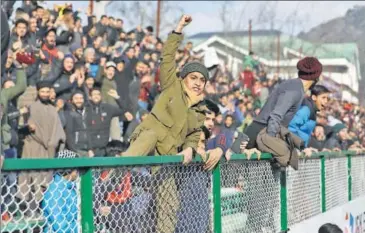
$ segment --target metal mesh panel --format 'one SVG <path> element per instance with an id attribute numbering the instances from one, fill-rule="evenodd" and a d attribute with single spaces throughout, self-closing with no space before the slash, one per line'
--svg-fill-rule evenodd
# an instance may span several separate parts
<path id="1" fill-rule="evenodd" d="M 339 158 L 326 158 L 325 163 L 325 171 L 326 205 L 326 209 L 327 211 L 332 208 L 343 204 L 348 202 L 348 166 L 346 157 Z"/>
<path id="2" fill-rule="evenodd" d="M 280 232 L 280 185 L 279 180 L 280 172 L 273 170 L 269 162 L 265 161 L 236 161 L 222 164 L 221 171 L 221 177 L 222 187 L 221 194 L 222 216 L 222 229 L 224 233 L 236 232 L 234 233 L 243 232 L 248 233 L 257 232 Z"/>
<path id="3" fill-rule="evenodd" d="M 352 199 L 365 195 L 365 156 L 352 156 L 351 161 L 351 167 L 352 187 Z"/>
<path id="4" fill-rule="evenodd" d="M 122 232 L 145 233 L 159 232 L 164 233 L 176 233 L 180 232 L 189 233 L 200 233 L 211 232 L 211 205 L 209 197 L 211 190 L 211 173 L 207 172 L 203 170 L 201 164 L 192 164 L 188 166 L 178 165 L 148 166 L 142 167 L 129 167 L 106 169 L 93 169 L 93 196 L 94 222 L 97 227 L 96 232 Z"/>
<path id="5" fill-rule="evenodd" d="M 296 171 L 291 168 L 287 168 L 287 190 L 288 222 L 289 227 L 297 223 L 316 215 L 321 213 L 321 163 L 320 159 L 311 159 L 307 160 L 299 160 L 299 169 Z"/>
<path id="6" fill-rule="evenodd" d="M 1 215 L 2 219 L 1 223 L 0 232 L 71 232 L 81 232 L 80 225 L 80 214 L 79 175 L 76 170 L 65 170 L 61 171 L 36 171 L 6 172 L 1 174 Z"/>

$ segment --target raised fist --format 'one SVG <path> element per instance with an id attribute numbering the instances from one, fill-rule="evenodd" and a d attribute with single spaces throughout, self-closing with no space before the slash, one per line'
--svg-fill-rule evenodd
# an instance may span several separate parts
<path id="1" fill-rule="evenodd" d="M 181 33 L 183 28 L 189 24 L 192 20 L 192 17 L 188 15 L 183 15 L 180 20 L 175 30 L 175 32 L 180 33 Z"/>
<path id="2" fill-rule="evenodd" d="M 188 15 L 183 15 L 180 20 L 179 25 L 184 26 L 184 27 L 188 25 L 192 20 L 192 17 Z"/>

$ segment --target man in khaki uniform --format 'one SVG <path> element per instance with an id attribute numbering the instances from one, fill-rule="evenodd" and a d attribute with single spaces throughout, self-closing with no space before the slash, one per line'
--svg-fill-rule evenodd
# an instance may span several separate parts
<path id="1" fill-rule="evenodd" d="M 197 62 L 191 62 L 185 65 L 180 73 L 180 79 L 177 75 L 176 70 L 175 54 L 183 38 L 182 33 L 182 29 L 192 21 L 191 17 L 184 15 L 173 32 L 169 35 L 164 47 L 161 64 L 160 83 L 162 91 L 156 103 L 148 117 L 138 126 L 131 136 L 131 144 L 127 151 L 122 155 L 127 156 L 145 156 L 152 152 L 158 155 L 174 155 L 178 154 L 184 157 L 184 164 L 191 162 L 199 141 L 201 132 L 201 128 L 205 119 L 203 99 L 204 97 L 203 93 L 209 74 L 205 66 Z M 156 188 L 157 232 L 162 233 L 174 233 L 177 220 L 177 212 L 180 207 L 180 203 L 175 180 L 175 175 L 180 172 L 178 167 L 165 166 L 153 169 L 153 174 L 157 177 L 163 177 L 159 182 Z"/>
<path id="2" fill-rule="evenodd" d="M 175 30 L 169 35 L 164 47 L 162 55 L 160 82 L 162 92 L 148 117 L 138 126 L 131 136 L 131 145 L 124 154 L 127 156 L 144 156 L 154 151 L 159 155 L 175 155 L 179 153 L 184 156 L 184 162 L 189 162 L 197 146 L 200 136 L 201 131 L 200 127 L 203 125 L 204 117 L 197 117 L 202 114 L 195 112 L 202 106 L 204 88 L 209 75 L 206 67 L 198 62 L 191 62 L 185 65 L 180 73 L 180 79 L 177 75 L 176 70 L 175 54 L 183 38 L 182 29 L 191 22 L 191 17 L 187 16 L 183 16 Z"/>

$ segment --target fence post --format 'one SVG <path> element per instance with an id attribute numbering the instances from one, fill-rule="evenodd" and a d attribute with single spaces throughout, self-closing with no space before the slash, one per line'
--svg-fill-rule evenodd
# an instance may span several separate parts
<path id="1" fill-rule="evenodd" d="M 220 162 L 219 162 L 213 171 L 213 198 L 214 218 L 214 225 L 213 223 L 214 229 L 213 233 L 222 233 L 222 225 L 221 206 L 221 192 L 220 169 Z"/>
<path id="2" fill-rule="evenodd" d="M 352 164 L 351 165 L 352 160 L 351 162 L 352 157 L 351 154 L 349 154 L 347 155 L 348 165 L 348 200 L 351 201 L 352 199 L 352 181 L 351 170 Z"/>
<path id="3" fill-rule="evenodd" d="M 287 232 L 288 230 L 288 224 L 287 205 L 287 188 L 286 183 L 287 179 L 286 173 L 286 169 L 280 172 L 280 193 L 281 217 L 281 231 L 283 232 Z"/>
<path id="4" fill-rule="evenodd" d="M 322 213 L 326 212 L 326 197 L 325 174 L 325 156 L 322 155 L 320 158 L 321 160 L 321 197 Z"/>
<path id="5" fill-rule="evenodd" d="M 93 233 L 94 231 L 93 214 L 93 205 L 92 184 L 92 169 L 88 168 L 87 172 L 81 176 L 81 214 L 82 232 L 85 233 Z"/>

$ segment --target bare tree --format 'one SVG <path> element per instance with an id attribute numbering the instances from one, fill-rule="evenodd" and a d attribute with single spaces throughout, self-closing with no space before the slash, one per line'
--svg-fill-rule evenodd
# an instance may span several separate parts
<path id="1" fill-rule="evenodd" d="M 119 13 L 127 20 L 129 25 L 132 27 L 139 25 L 142 27 L 145 27 L 151 25 L 155 27 L 156 23 L 157 1 L 140 1 L 126 2 L 116 1 L 112 4 L 115 12 Z M 161 15 L 160 34 L 163 35 L 170 31 L 172 27 L 176 24 L 182 15 L 183 9 L 174 2 L 162 1 L 161 4 Z"/>

